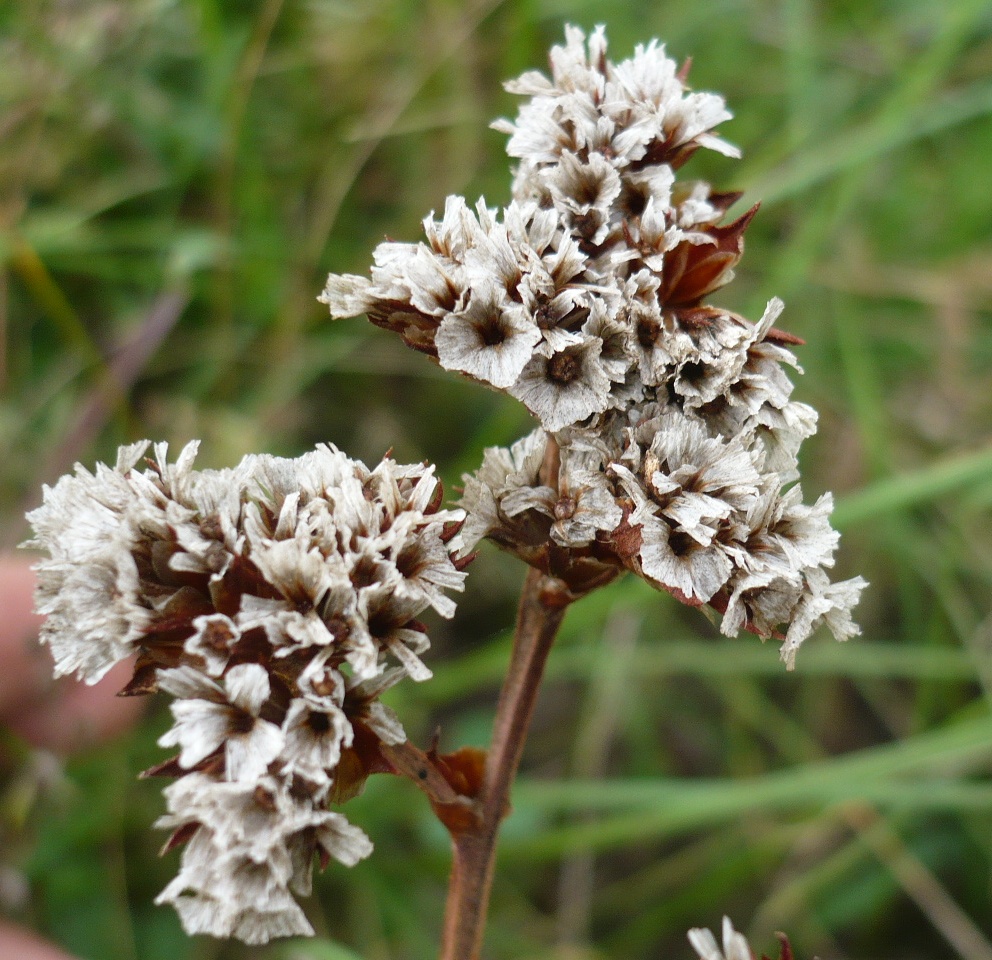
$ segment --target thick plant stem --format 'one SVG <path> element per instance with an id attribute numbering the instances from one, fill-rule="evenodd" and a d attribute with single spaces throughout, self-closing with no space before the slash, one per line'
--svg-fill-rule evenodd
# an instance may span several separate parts
<path id="1" fill-rule="evenodd" d="M 454 858 L 448 896 L 440 960 L 477 960 L 480 954 L 495 863 L 499 827 L 509 808 L 509 794 L 519 764 L 547 658 L 571 597 L 559 581 L 531 568 L 528 573 L 520 599 L 511 661 L 498 701 L 492 744 L 487 756 L 483 787 L 478 799 L 478 819 L 472 828 L 453 834 Z"/>

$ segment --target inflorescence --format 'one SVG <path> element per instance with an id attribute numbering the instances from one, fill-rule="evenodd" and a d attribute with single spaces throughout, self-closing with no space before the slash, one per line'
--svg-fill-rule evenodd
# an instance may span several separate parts
<path id="1" fill-rule="evenodd" d="M 451 555 L 464 514 L 441 508 L 443 491 L 430 466 L 402 466 L 387 458 L 373 470 L 326 445 L 294 460 L 262 455 L 246 457 L 235 469 L 195 471 L 195 442 L 170 465 L 164 443 L 143 472 L 137 466 L 149 443 L 121 448 L 116 465 L 63 477 L 29 516 L 35 530 L 33 545 L 51 556 L 38 564 L 38 610 L 48 615 L 40 637 L 51 646 L 58 674 L 74 673 L 94 683 L 114 664 L 137 652 L 135 675 L 123 692 L 136 695 L 161 689 L 173 697 L 174 725 L 158 742 L 180 753 L 147 773 L 179 778 L 165 790 L 168 812 L 157 824 L 173 831 L 166 848 L 185 843 L 181 870 L 157 900 L 174 904 L 187 931 L 262 943 L 273 937 L 314 932 L 292 895 L 309 893 L 314 855 L 324 867 L 332 858 L 351 866 L 373 849 L 366 835 L 329 807 L 359 793 L 369 773 L 386 768 L 379 748 L 406 740 L 399 721 L 378 696 L 406 676 L 422 681 L 431 675 L 418 656 L 429 646 L 425 626 L 415 618 L 428 607 L 449 618 L 456 607 L 444 590 L 461 590 L 465 573 Z"/>
<path id="2" fill-rule="evenodd" d="M 326 445 L 292 461 L 260 454 L 229 470 L 194 470 L 195 442 L 169 464 L 164 443 L 139 470 L 148 442 L 123 447 L 116 465 L 61 478 L 31 515 L 35 546 L 49 555 L 39 563 L 38 605 L 59 674 L 74 673 L 93 683 L 114 664 L 137 653 L 135 673 L 124 694 L 164 691 L 172 696 L 174 725 L 159 741 L 179 753 L 149 772 L 178 778 L 165 792 L 169 812 L 158 822 L 184 850 L 181 871 L 158 898 L 175 906 L 187 930 L 257 942 L 313 930 L 293 896 L 309 892 L 312 860 L 355 863 L 372 849 L 367 836 L 330 807 L 355 795 L 371 773 L 392 770 L 390 749 L 405 742 L 404 728 L 378 697 L 401 678 L 427 679 L 425 608 L 450 618 L 474 544 L 485 537 L 552 577 L 571 600 L 629 570 L 689 605 L 714 607 L 728 636 L 744 629 L 780 640 L 789 667 L 800 644 L 821 623 L 842 640 L 859 632 L 850 615 L 865 581 L 829 582 L 838 536 L 830 526 L 831 496 L 804 505 L 796 464 L 800 443 L 815 431 L 816 411 L 791 398 L 794 337 L 774 328 L 783 304 L 773 298 L 757 324 L 705 300 L 732 278 L 752 210 L 725 226 L 720 223 L 739 197 L 675 175 L 700 147 L 738 156 L 712 129 L 730 116 L 720 96 L 689 91 L 685 75 L 654 41 L 617 66 L 607 59 L 605 34 L 568 27 L 565 45 L 551 51 L 551 78 L 527 72 L 507 88 L 529 98 L 515 122 L 498 121 L 517 164 L 511 202 L 502 212 L 450 196 L 441 220 L 425 219 L 425 242 L 380 244 L 370 278 L 331 274 L 322 297 L 334 317 L 365 315 L 441 365 L 519 399 L 540 425 L 509 448 L 489 448 L 456 509 L 442 509 L 443 491 L 431 467 L 384 460 L 373 470 Z M 726 958 L 747 958 L 746 942 L 724 929 Z M 702 956 L 720 957 L 712 936 L 694 930 L 693 945 Z"/>
<path id="3" fill-rule="evenodd" d="M 756 324 L 705 299 L 731 279 L 754 208 L 726 226 L 720 223 L 740 194 L 716 193 L 704 182 L 677 180 L 676 173 L 701 146 L 736 158 L 738 151 L 711 131 L 730 116 L 720 96 L 689 91 L 685 75 L 654 41 L 618 65 L 607 59 L 603 27 L 589 37 L 569 26 L 566 45 L 551 50 L 551 79 L 531 71 L 506 87 L 528 98 L 515 122 L 500 120 L 493 127 L 510 135 L 508 153 L 518 160 L 511 203 L 500 214 L 480 200 L 473 211 L 461 197 L 448 197 L 442 220 L 425 219 L 426 242 L 380 244 L 370 278 L 331 274 L 322 298 L 335 318 L 364 314 L 443 366 L 515 397 L 538 419 L 541 428 L 509 449 L 491 448 L 479 473 L 465 479 L 466 546 L 485 536 L 582 593 L 628 569 L 690 605 L 708 604 L 722 614 L 721 632 L 733 636 L 742 628 L 782 640 L 782 657 L 791 668 L 797 647 L 822 622 L 842 641 L 859 632 L 850 612 L 866 582 L 859 578 L 832 584 L 827 575 L 839 537 L 829 524 L 830 494 L 807 506 L 798 483 L 797 455 L 801 442 L 815 431 L 816 412 L 794 399 L 785 366 L 799 367 L 789 347 L 799 340 L 773 327 L 784 307 L 774 298 Z M 549 475 L 545 453 L 552 441 L 558 450 Z"/>

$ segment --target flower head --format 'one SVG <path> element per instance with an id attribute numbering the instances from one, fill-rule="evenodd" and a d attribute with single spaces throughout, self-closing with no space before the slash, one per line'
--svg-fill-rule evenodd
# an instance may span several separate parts
<path id="1" fill-rule="evenodd" d="M 452 559 L 463 513 L 441 509 L 442 490 L 431 467 L 383 461 L 373 470 L 325 445 L 295 460 L 253 455 L 231 470 L 195 471 L 193 443 L 170 464 L 165 445 L 157 445 L 147 470 L 137 468 L 148 443 L 122 448 L 115 468 L 78 469 L 45 491 L 44 504 L 29 515 L 36 537 L 27 544 L 49 553 L 38 565 L 38 607 L 49 615 L 41 637 L 52 648 L 58 673 L 75 672 L 91 683 L 128 655 L 138 653 L 135 676 L 124 692 L 134 694 L 160 689 L 172 695 L 173 726 L 158 742 L 180 752 L 153 772 L 180 777 L 166 792 L 170 813 L 160 823 L 175 830 L 170 845 L 185 843 L 181 872 L 158 899 L 175 904 L 187 930 L 262 942 L 272 937 L 312 931 L 291 892 L 307 892 L 313 855 L 352 864 L 372 849 L 367 837 L 327 805 L 357 793 L 371 770 L 383 767 L 377 745 L 403 742 L 403 728 L 377 697 L 406 675 L 421 680 L 431 675 L 419 656 L 429 647 L 424 625 L 416 618 L 428 607 L 449 618 L 455 610 L 447 591 L 462 589 L 464 563 Z"/>
<path id="2" fill-rule="evenodd" d="M 712 131 L 731 116 L 719 95 L 691 91 L 685 74 L 655 41 L 617 65 L 608 59 L 605 32 L 566 27 L 566 43 L 550 53 L 550 76 L 531 71 L 506 86 L 526 98 L 515 121 L 499 120 L 493 127 L 509 135 L 508 153 L 518 161 L 511 202 L 500 215 L 480 200 L 473 213 L 462 198 L 448 197 L 442 221 L 425 220 L 426 244 L 387 243 L 377 249 L 370 280 L 331 274 L 322 298 L 336 317 L 366 312 L 374 323 L 397 332 L 414 348 L 521 401 L 542 428 L 508 449 L 490 448 L 477 475 L 465 478 L 466 547 L 485 535 L 538 568 L 562 578 L 574 593 L 585 592 L 626 568 L 691 605 L 709 604 L 723 615 L 721 631 L 732 636 L 741 628 L 783 640 L 782 656 L 791 667 L 799 644 L 821 623 L 842 640 L 858 632 L 850 612 L 865 584 L 861 577 L 832 585 L 824 570 L 832 565 L 838 537 L 829 526 L 830 497 L 805 507 L 798 484 L 798 447 L 815 431 L 816 411 L 792 399 L 787 367 L 800 368 L 788 346 L 802 341 L 773 327 L 784 305 L 774 297 L 756 323 L 705 300 L 732 279 L 755 208 L 729 223 L 721 222 L 741 194 L 715 192 L 707 183 L 678 180 L 677 173 L 700 147 L 735 157 L 740 153 Z"/>
<path id="3" fill-rule="evenodd" d="M 725 915 L 722 926 L 722 945 L 718 943 L 715 936 L 708 928 L 693 928 L 688 933 L 688 938 L 699 960 L 755 960 L 755 955 L 744 936 L 734 929 L 732 922 Z M 788 938 L 783 933 L 776 934 L 780 942 L 779 960 L 793 960 L 794 955 Z M 761 960 L 770 960 L 767 954 L 762 953 Z"/>
<path id="4" fill-rule="evenodd" d="M 722 951 L 711 931 L 704 928 L 694 928 L 689 931 L 688 938 L 700 960 L 754 960 L 754 956 L 744 936 L 735 930 L 732 923 L 728 917 L 724 917 L 722 929 Z"/>
<path id="5" fill-rule="evenodd" d="M 336 318 L 363 313 L 442 365 L 516 397 L 549 432 L 584 423 L 630 400 L 650 399 L 671 377 L 670 362 L 718 362 L 712 351 L 737 346 L 715 330 L 696 337 L 681 323 L 680 312 L 697 306 L 701 298 L 730 279 L 748 217 L 722 227 L 719 222 L 736 196 L 713 194 L 705 183 L 676 191 L 674 171 L 702 145 L 735 157 L 738 152 L 710 132 L 730 115 L 717 95 L 690 91 L 682 74 L 657 43 L 637 48 L 634 57 L 616 65 L 606 58 L 606 37 L 601 27 L 587 40 L 578 28 L 568 27 L 565 46 L 551 50 L 552 78 L 529 72 L 507 87 L 530 98 L 515 122 L 497 121 L 495 128 L 510 134 L 508 153 L 520 160 L 511 203 L 499 214 L 480 200 L 473 212 L 461 197 L 448 197 L 442 221 L 425 220 L 426 244 L 386 242 L 376 250 L 370 278 L 330 274 L 322 299 Z M 650 328 L 681 335 L 687 355 L 652 352 L 643 332 Z M 748 326 L 736 318 L 722 324 L 743 340 Z"/>

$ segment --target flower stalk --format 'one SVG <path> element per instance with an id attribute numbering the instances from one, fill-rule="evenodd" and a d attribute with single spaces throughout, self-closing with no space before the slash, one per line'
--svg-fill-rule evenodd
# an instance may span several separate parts
<path id="1" fill-rule="evenodd" d="M 495 718 L 493 740 L 487 757 L 477 822 L 470 829 L 452 832 L 454 858 L 449 888 L 440 960 L 474 960 L 480 953 L 494 871 L 499 828 L 509 809 L 510 791 L 519 765 L 547 659 L 571 598 L 557 580 L 531 567 L 526 577 L 520 600 L 510 665 L 501 691 Z"/>

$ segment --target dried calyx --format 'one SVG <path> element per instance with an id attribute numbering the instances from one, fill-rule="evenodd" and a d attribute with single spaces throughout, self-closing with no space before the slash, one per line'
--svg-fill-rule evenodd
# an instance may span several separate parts
<path id="1" fill-rule="evenodd" d="M 370 278 L 331 274 L 322 298 L 336 318 L 364 314 L 443 366 L 518 398 L 539 421 L 541 428 L 509 449 L 492 448 L 476 475 L 465 478 L 466 546 L 485 536 L 561 581 L 577 596 L 629 569 L 690 605 L 709 604 L 722 614 L 722 632 L 734 636 L 741 628 L 783 640 L 782 657 L 791 667 L 797 647 L 821 623 L 843 640 L 859 632 L 850 614 L 865 583 L 860 577 L 832 585 L 827 575 L 838 540 L 829 523 L 831 496 L 803 505 L 796 457 L 802 441 L 816 431 L 816 412 L 793 398 L 785 366 L 799 367 L 789 347 L 801 341 L 773 327 L 783 308 L 774 298 L 757 324 L 704 301 L 732 278 L 754 208 L 729 224 L 720 224 L 740 194 L 716 193 L 707 183 L 677 180 L 676 173 L 700 147 L 736 157 L 739 152 L 712 132 L 729 115 L 721 97 L 688 89 L 685 73 L 653 42 L 618 65 L 607 59 L 603 28 L 588 36 L 569 26 L 565 45 L 551 50 L 551 78 L 531 71 L 506 87 L 529 98 L 513 123 L 502 119 L 493 126 L 510 135 L 508 153 L 518 160 L 511 203 L 499 214 L 480 200 L 473 211 L 461 197 L 448 197 L 442 220 L 425 219 L 426 242 L 380 244 Z M 538 476 L 548 442 L 556 449 L 553 475 Z"/>
<path id="2" fill-rule="evenodd" d="M 38 609 L 48 615 L 41 635 L 56 659 L 56 670 L 95 682 L 115 663 L 137 652 L 136 670 L 126 695 L 162 690 L 173 696 L 174 725 L 159 742 L 180 752 L 148 773 L 179 778 L 165 790 L 169 813 L 158 822 L 173 832 L 167 846 L 185 844 L 180 872 L 158 899 L 175 905 L 188 932 L 237 937 L 249 943 L 313 931 L 293 895 L 309 893 L 313 859 L 353 864 L 372 851 L 368 837 L 329 806 L 359 793 L 369 773 L 392 769 L 382 750 L 406 741 L 403 727 L 378 696 L 407 675 L 419 681 L 431 675 L 419 656 L 429 646 L 425 626 L 415 618 L 428 607 L 449 618 L 456 607 L 445 591 L 462 589 L 464 562 L 452 558 L 464 514 L 440 508 L 443 491 L 431 467 L 383 461 L 373 470 L 325 445 L 295 460 L 253 455 L 231 470 L 193 470 L 194 442 L 170 465 L 164 443 L 142 472 L 137 465 L 148 443 L 122 448 L 116 465 L 61 478 L 30 517 L 36 536 L 29 544 L 50 554 L 38 564 Z"/>

